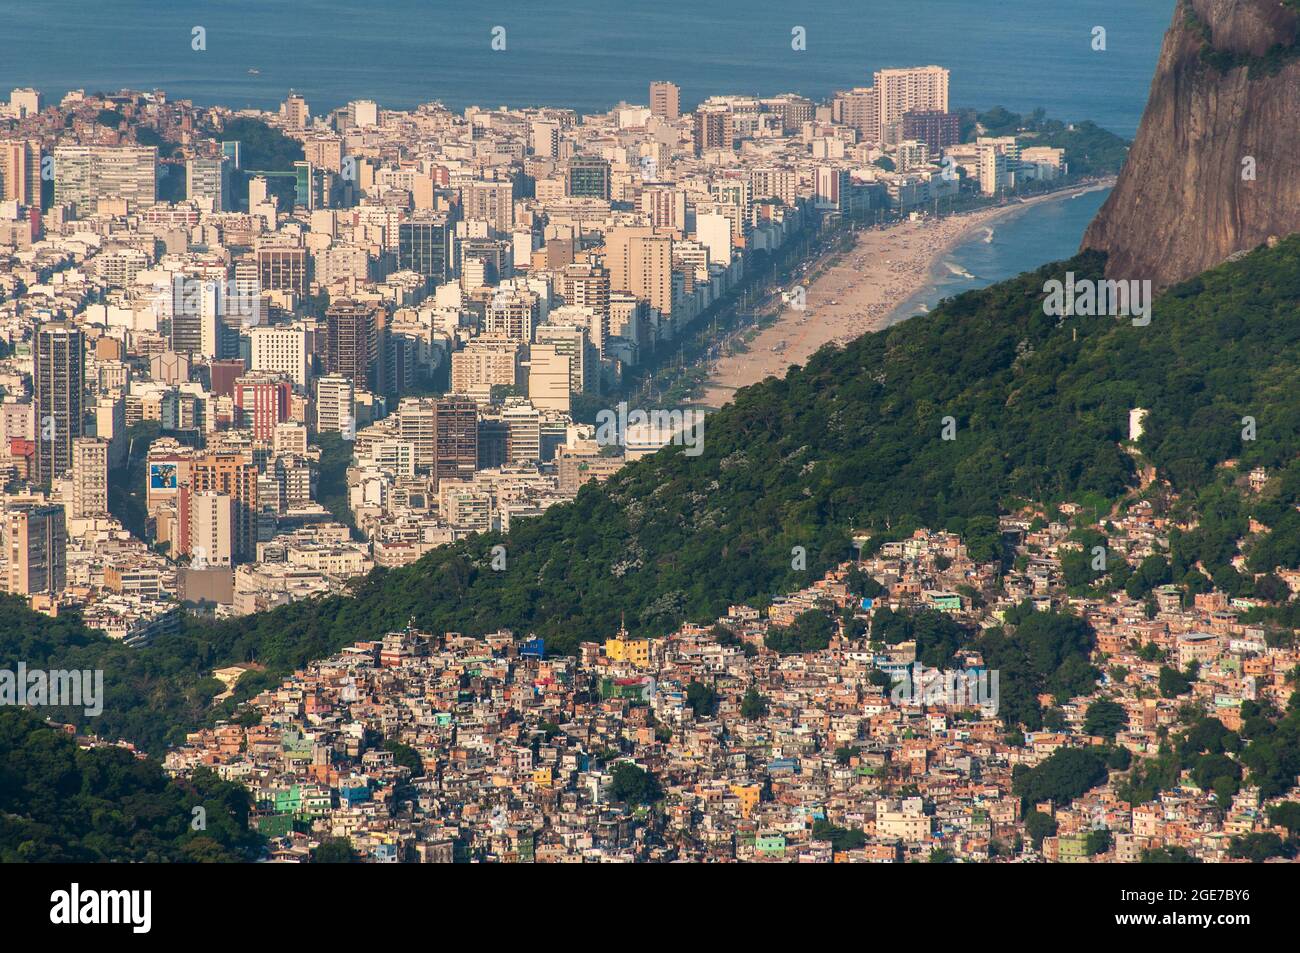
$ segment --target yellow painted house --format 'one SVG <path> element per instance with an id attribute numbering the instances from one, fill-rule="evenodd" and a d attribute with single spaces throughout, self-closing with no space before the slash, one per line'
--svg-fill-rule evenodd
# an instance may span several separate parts
<path id="1" fill-rule="evenodd" d="M 742 785 L 735 784 L 730 786 L 731 793 L 737 797 L 740 803 L 739 807 L 742 817 L 747 818 L 751 817 L 754 811 L 759 805 L 761 793 L 761 788 L 758 784 Z"/>
<path id="2" fill-rule="evenodd" d="M 622 638 L 606 639 L 605 646 L 605 654 L 611 661 L 624 662 L 639 668 L 650 667 L 650 640 L 638 640 Z"/>

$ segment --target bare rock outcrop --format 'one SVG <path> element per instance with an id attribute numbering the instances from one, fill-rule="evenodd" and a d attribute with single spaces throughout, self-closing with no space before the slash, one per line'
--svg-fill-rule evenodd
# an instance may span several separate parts
<path id="1" fill-rule="evenodd" d="M 1219 264 L 1235 252 L 1250 249 L 1270 238 L 1300 231 L 1300 48 L 1296 47 L 1300 3 L 1295 0 L 1180 0 L 1165 39 L 1145 111 L 1127 162 L 1111 195 L 1085 233 L 1082 248 L 1107 251 L 1109 277 L 1151 280 L 1160 288 Z"/>

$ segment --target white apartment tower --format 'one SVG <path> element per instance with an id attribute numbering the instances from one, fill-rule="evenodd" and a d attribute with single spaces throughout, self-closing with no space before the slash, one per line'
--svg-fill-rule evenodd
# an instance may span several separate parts
<path id="1" fill-rule="evenodd" d="M 278 327 L 265 326 L 251 329 L 248 334 L 251 346 L 250 370 L 282 374 L 287 377 L 299 388 L 307 388 L 309 371 L 306 332 L 301 326 Z"/>
<path id="2" fill-rule="evenodd" d="M 328 374 L 317 379 L 316 420 L 317 433 L 350 431 L 355 435 L 355 422 L 353 418 L 353 404 L 354 394 L 351 380 L 340 374 Z"/>
<path id="3" fill-rule="evenodd" d="M 214 491 L 202 491 L 191 495 L 189 505 L 191 566 L 198 569 L 231 567 L 233 554 L 233 501 L 232 496 Z"/>
<path id="4" fill-rule="evenodd" d="M 874 73 L 874 82 L 877 93 L 880 122 L 882 134 L 889 123 L 900 123 L 905 113 L 929 110 L 947 112 L 949 101 L 949 70 L 936 65 L 881 70 Z"/>
<path id="5" fill-rule="evenodd" d="M 108 515 L 108 459 L 109 441 L 95 437 L 78 437 L 73 442 L 73 497 L 70 514 L 74 519 Z"/>

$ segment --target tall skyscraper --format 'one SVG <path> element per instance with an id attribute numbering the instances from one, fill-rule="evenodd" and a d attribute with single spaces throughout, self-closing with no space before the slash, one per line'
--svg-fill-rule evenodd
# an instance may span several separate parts
<path id="1" fill-rule="evenodd" d="M 444 398 L 436 401 L 434 407 L 435 454 L 434 471 L 437 479 L 465 480 L 472 479 L 478 461 L 478 410 L 474 401 L 454 398 Z"/>
<path id="2" fill-rule="evenodd" d="M 672 314 L 672 239 L 665 235 L 656 235 L 649 225 L 611 228 L 606 235 L 606 263 L 610 273 L 610 287 L 614 290 L 628 291 L 646 300 L 663 315 Z"/>
<path id="3" fill-rule="evenodd" d="M 40 206 L 40 148 L 37 142 L 20 141 L 0 141 L 0 201 L 17 201 L 20 206 Z"/>
<path id="4" fill-rule="evenodd" d="M 931 111 L 948 112 L 949 70 L 939 66 L 932 66 L 880 70 L 874 73 L 874 82 L 878 97 L 881 132 L 883 136 L 888 125 L 901 122 L 907 112 Z"/>
<path id="5" fill-rule="evenodd" d="M 5 521 L 5 544 L 7 556 L 6 591 L 18 595 L 47 594 L 58 595 L 66 587 L 66 533 L 64 508 L 60 505 L 52 505 L 10 510 Z"/>
<path id="6" fill-rule="evenodd" d="M 669 121 L 676 120 L 680 114 L 680 90 L 678 86 L 670 82 L 662 81 L 651 82 L 649 89 L 650 108 L 653 116 Z"/>
<path id="7" fill-rule="evenodd" d="M 379 333 L 377 307 L 369 303 L 347 299 L 340 299 L 330 305 L 326 312 L 327 334 L 326 368 L 329 374 L 339 374 L 349 379 L 356 389 L 371 390 L 376 385 L 379 374 Z"/>
<path id="8" fill-rule="evenodd" d="M 82 437 L 75 440 L 73 446 L 73 496 L 71 517 L 82 518 L 108 515 L 108 459 L 109 441 L 96 437 Z"/>
<path id="9" fill-rule="evenodd" d="M 57 322 L 41 326 L 36 333 L 33 382 L 36 419 L 36 481 L 47 488 L 73 466 L 72 443 L 83 435 L 84 393 L 84 336 L 82 331 L 67 323 Z"/>

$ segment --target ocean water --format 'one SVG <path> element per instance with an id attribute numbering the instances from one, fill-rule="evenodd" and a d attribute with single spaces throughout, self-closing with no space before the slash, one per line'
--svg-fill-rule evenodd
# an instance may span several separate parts
<path id="1" fill-rule="evenodd" d="M 1082 234 L 1109 194 L 1110 189 L 1099 189 L 1069 197 L 1062 197 L 1037 204 L 995 221 L 952 250 L 935 265 L 928 286 L 901 305 L 893 315 L 893 320 L 900 320 L 922 311 L 932 309 L 944 298 L 997 283 L 1049 262 L 1071 258 L 1078 250 Z"/>
<path id="2" fill-rule="evenodd" d="M 552 105 L 594 113 L 623 101 L 646 102 L 648 82 L 665 78 L 681 85 L 684 109 L 716 93 L 773 94 L 792 90 L 818 99 L 839 88 L 868 84 L 877 68 L 935 63 L 951 68 L 951 105 L 1029 111 L 1038 107 L 1063 120 L 1091 119 L 1124 136 L 1134 135 L 1175 0 L 824 0 L 812 4 L 778 0 L 498 0 L 490 5 L 436 0 L 108 0 L 0 0 L 0 95 L 13 86 L 34 86 L 57 98 L 72 87 L 94 91 L 158 88 L 198 103 L 273 109 L 291 88 L 303 94 L 317 115 L 359 97 L 398 109 L 437 99 L 450 107 Z M 992 243 L 973 242 L 954 251 L 950 263 L 918 305 L 1071 255 L 1102 195 L 1037 206 L 996 227 Z M 505 51 L 491 49 L 493 28 L 505 27 Z M 791 49 L 793 28 L 806 30 L 806 50 Z M 1093 50 L 1094 28 L 1105 29 L 1105 51 Z M 195 27 L 202 27 L 205 50 L 193 50 Z"/>
<path id="3" fill-rule="evenodd" d="M 445 0 L 111 0 L 0 0 L 0 91 L 32 85 L 55 97 L 72 88 L 100 91 L 164 88 L 171 96 L 238 107 L 272 108 L 293 87 L 320 113 L 359 97 L 400 108 L 437 98 L 457 110 L 469 105 L 552 105 L 599 112 L 621 101 L 645 102 L 648 81 L 667 78 L 680 84 L 687 108 L 710 94 L 799 92 L 814 97 L 869 81 L 873 69 L 938 62 L 952 69 L 952 105 L 1030 110 L 1040 106 L 1063 120 L 1090 119 L 1129 137 L 1136 129 L 1164 31 L 1170 22 L 1175 0 L 824 0 L 809 4 L 785 0 L 496 0 L 492 5 Z M 1106 51 L 1092 50 L 1092 32 L 1098 25 L 1106 30 Z M 493 27 L 505 27 L 506 50 L 491 49 Z M 791 49 L 792 29 L 806 29 L 806 50 Z M 203 27 L 206 50 L 193 50 L 193 28 Z"/>

